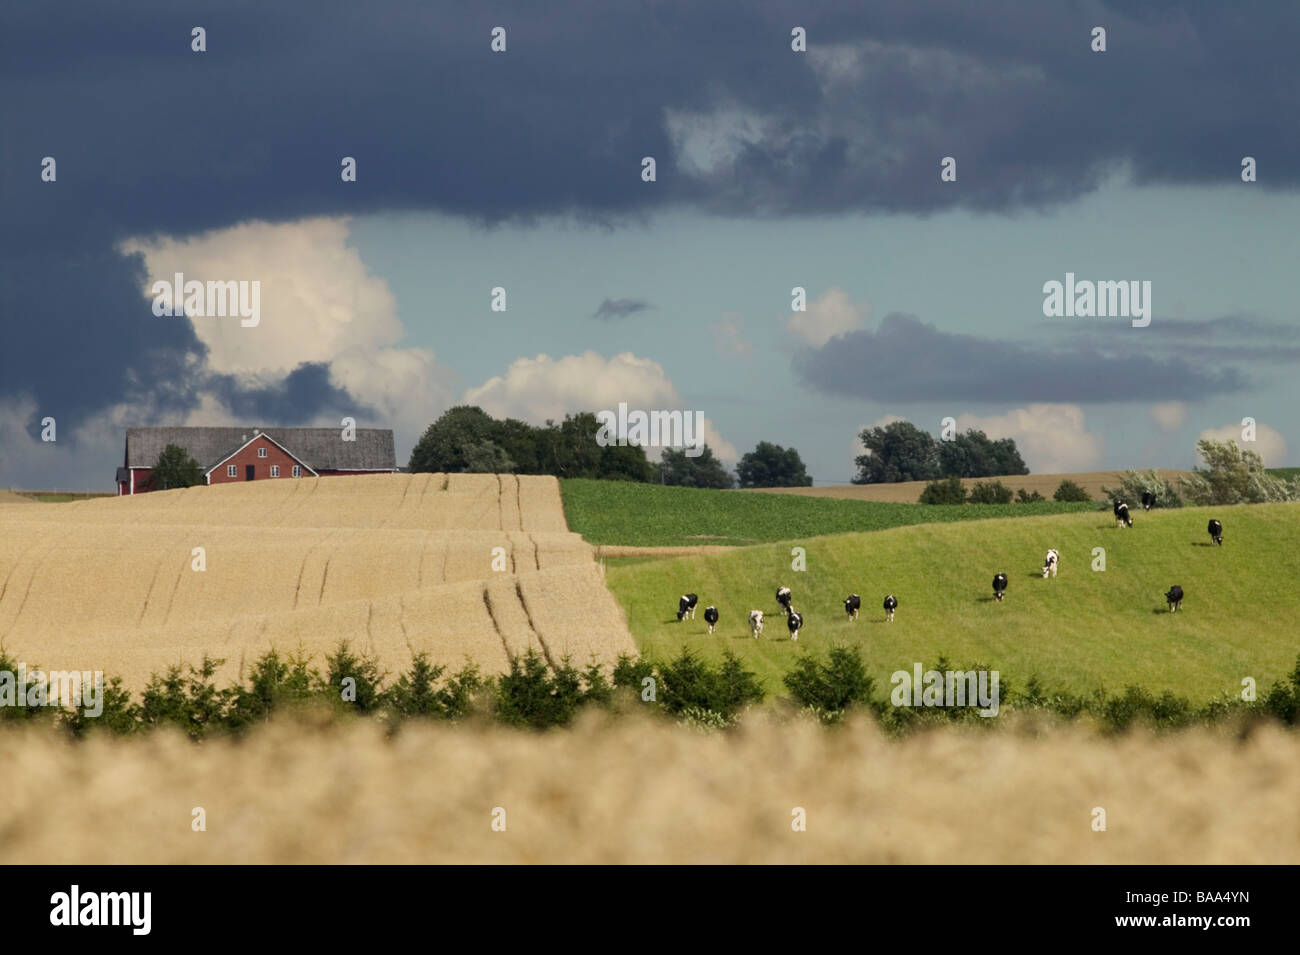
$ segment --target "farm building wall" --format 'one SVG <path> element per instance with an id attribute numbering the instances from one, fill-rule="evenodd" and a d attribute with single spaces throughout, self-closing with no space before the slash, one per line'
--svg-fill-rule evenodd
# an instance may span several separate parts
<path id="1" fill-rule="evenodd" d="M 271 467 L 276 464 L 280 468 L 279 479 L 292 479 L 294 465 L 302 465 L 302 476 L 311 476 L 311 472 L 299 461 L 279 448 L 273 441 L 263 435 L 256 438 L 234 455 L 216 465 L 210 472 L 209 484 L 216 484 L 242 482 L 246 480 L 246 468 L 251 465 L 254 469 L 254 480 L 272 479 Z M 228 468 L 235 466 L 235 476 L 229 476 Z M 265 449 L 266 457 L 259 456 L 259 449 Z"/>

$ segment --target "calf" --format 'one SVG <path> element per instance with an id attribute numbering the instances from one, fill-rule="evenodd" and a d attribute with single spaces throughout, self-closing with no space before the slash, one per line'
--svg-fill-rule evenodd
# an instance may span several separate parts
<path id="1" fill-rule="evenodd" d="M 1116 501 L 1114 508 L 1114 512 L 1118 526 L 1122 525 L 1128 527 L 1132 528 L 1132 521 L 1129 512 L 1128 505 L 1122 501 Z"/>
<path id="2" fill-rule="evenodd" d="M 856 621 L 859 612 L 861 603 L 859 594 L 851 594 L 844 602 L 844 606 L 849 619 Z"/>
<path id="3" fill-rule="evenodd" d="M 1154 493 L 1150 491 L 1143 491 L 1142 496 L 1142 505 L 1144 510 L 1148 511 L 1155 506 L 1156 501 L 1156 497 Z"/>
<path id="4" fill-rule="evenodd" d="M 887 622 L 892 622 L 898 602 L 894 595 L 890 594 L 884 600 L 883 606 L 886 613 L 886 618 Z"/>
<path id="5" fill-rule="evenodd" d="M 1222 541 L 1222 526 L 1220 521 L 1216 519 L 1211 519 L 1208 524 L 1208 531 L 1212 539 L 1216 545 L 1221 545 Z"/>
<path id="6" fill-rule="evenodd" d="M 763 613 L 759 610 L 752 610 L 749 615 L 749 623 L 753 635 L 756 640 L 762 632 L 763 626 Z"/>
<path id="7" fill-rule="evenodd" d="M 1183 589 L 1178 585 L 1172 585 L 1170 589 L 1165 595 L 1171 612 L 1175 612 L 1180 608 L 1183 597 Z"/>
<path id="8" fill-rule="evenodd" d="M 787 615 L 790 613 L 790 608 L 792 597 L 790 588 L 786 587 L 780 587 L 776 593 L 776 599 L 779 604 Z"/>
<path id="9" fill-rule="evenodd" d="M 704 619 L 708 623 L 709 631 L 709 635 L 713 634 L 716 625 L 718 621 L 718 612 L 715 606 L 708 606 L 704 612 Z"/>
<path id="10" fill-rule="evenodd" d="M 791 609 L 787 616 L 787 622 L 788 628 L 791 634 L 791 639 L 797 641 L 799 631 L 802 626 L 803 621 L 801 616 L 798 612 Z"/>
<path id="11" fill-rule="evenodd" d="M 690 618 L 694 620 L 694 614 L 698 599 L 697 595 L 693 593 L 683 594 L 679 599 L 679 608 L 677 614 L 678 621 L 682 620 L 689 614 Z"/>
<path id="12" fill-rule="evenodd" d="M 1045 580 L 1049 575 L 1056 577 L 1059 561 L 1059 554 L 1057 550 L 1053 549 L 1049 549 L 1046 554 L 1045 561 L 1042 571 L 1042 576 Z"/>
<path id="13" fill-rule="evenodd" d="M 1008 579 L 1006 573 L 998 573 L 993 579 L 993 584 L 994 596 L 996 600 L 1001 601 L 1008 584 Z"/>

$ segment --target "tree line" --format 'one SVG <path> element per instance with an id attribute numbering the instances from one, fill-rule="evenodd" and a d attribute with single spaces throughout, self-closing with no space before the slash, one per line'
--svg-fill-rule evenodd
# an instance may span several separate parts
<path id="1" fill-rule="evenodd" d="M 499 473 L 618 480 L 706 488 L 811 486 L 812 482 L 797 450 L 762 441 L 739 461 L 735 473 L 729 472 L 706 442 L 694 457 L 682 448 L 663 448 L 658 461 L 652 462 L 640 446 L 598 443 L 596 437 L 602 427 L 593 411 L 566 415 L 562 421 L 535 426 L 513 418 L 496 419 L 477 406 L 461 405 L 448 410 L 427 428 L 412 452 L 409 463 L 410 472 Z"/>
<path id="2" fill-rule="evenodd" d="M 888 483 L 914 481 L 933 481 L 942 478 L 979 478 L 1008 475 L 1026 475 L 1030 473 L 1012 438 L 992 440 L 982 431 L 971 429 L 950 439 L 940 440 L 908 421 L 902 420 L 883 426 L 864 428 L 858 436 L 867 453 L 855 458 L 857 473 L 852 480 L 854 484 Z"/>

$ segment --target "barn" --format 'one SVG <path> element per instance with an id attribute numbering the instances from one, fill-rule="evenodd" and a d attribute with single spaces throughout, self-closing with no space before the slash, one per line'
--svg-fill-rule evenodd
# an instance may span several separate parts
<path id="1" fill-rule="evenodd" d="M 139 427 L 126 430 L 124 464 L 115 471 L 118 495 L 127 495 L 151 490 L 152 467 L 169 443 L 184 448 L 203 470 L 205 483 L 216 484 L 243 481 L 398 472 L 392 429 L 354 428 L 346 435 L 342 428 Z"/>

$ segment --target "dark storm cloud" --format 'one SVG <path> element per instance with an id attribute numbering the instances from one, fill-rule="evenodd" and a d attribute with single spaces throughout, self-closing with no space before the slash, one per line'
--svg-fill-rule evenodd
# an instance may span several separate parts
<path id="1" fill-rule="evenodd" d="M 307 424 L 319 414 L 329 413 L 363 419 L 375 417 L 375 410 L 357 403 L 346 390 L 332 385 L 329 379 L 329 364 L 320 362 L 301 363 L 281 382 L 263 386 L 252 386 L 240 383 L 232 376 L 217 376 L 209 384 L 209 388 L 226 402 L 233 413 L 250 421 L 266 421 L 288 426 Z"/>
<path id="2" fill-rule="evenodd" d="M 792 363 L 797 378 L 809 388 L 829 395 L 889 402 L 965 401 L 970 402 L 1046 402 L 1099 403 L 1150 400 L 1195 400 L 1244 388 L 1247 384 L 1240 372 L 1231 368 L 1199 366 L 1177 356 L 1159 358 L 1132 353 L 1122 346 L 1103 351 L 1096 348 L 1046 349 L 942 331 L 911 316 L 894 313 L 883 318 L 878 330 L 854 331 L 831 339 L 823 347 L 797 352 Z"/>
<path id="3" fill-rule="evenodd" d="M 80 3 L 0 5 L 0 322 L 0 397 L 23 392 L 77 415 L 133 396 L 170 394 L 181 406 L 196 399 L 188 376 L 203 353 L 183 323 L 164 328 L 138 306 L 136 267 L 109 251 L 126 235 L 186 235 L 250 220 L 401 210 L 436 210 L 490 223 L 558 213 L 611 223 L 677 204 L 741 217 L 881 210 L 920 213 L 956 205 L 1007 212 L 1076 198 L 1121 164 L 1142 183 L 1234 182 L 1242 154 L 1261 158 L 1261 190 L 1300 182 L 1300 101 L 1293 67 L 1300 22 L 1288 4 L 1260 7 L 1244 17 L 1228 4 L 1145 4 L 1126 11 L 1098 3 L 1045 4 L 1032 0 L 990 6 L 955 2 L 795 5 L 771 2 L 717 6 L 684 1 L 639 5 L 504 2 L 485 7 L 406 0 L 370 7 L 347 0 L 276 4 L 248 0 L 178 6 L 170 0 Z M 939 157 L 958 157 L 958 183 L 939 182 Z M 1110 51 L 1090 53 L 1089 30 L 1105 24 Z M 790 52 L 790 28 L 807 28 L 809 53 Z M 489 51 L 490 30 L 507 27 L 508 52 Z M 358 182 L 339 181 L 343 156 L 357 158 Z M 641 156 L 658 159 L 657 182 L 641 182 Z M 190 29 L 207 29 L 207 53 L 190 52 Z M 38 178 L 43 156 L 58 160 L 58 182 Z M 296 397 L 333 401 L 317 388 Z"/>
<path id="4" fill-rule="evenodd" d="M 1186 359 L 1203 363 L 1241 361 L 1268 364 L 1288 364 L 1300 361 L 1300 327 L 1267 320 L 1249 315 L 1229 315 L 1210 319 L 1162 319 L 1158 315 L 1140 336 L 1126 336 L 1124 347 L 1131 352 L 1138 350 L 1151 355 L 1175 354 Z M 1094 343 L 1113 348 L 1119 336 L 1125 335 L 1129 327 L 1122 323 L 1105 322 L 1085 324 L 1075 322 L 1068 325 L 1051 323 L 1054 332 L 1066 331 L 1073 347 L 1085 347 Z"/>
<path id="5" fill-rule="evenodd" d="M 621 299 L 613 300 L 605 298 L 591 317 L 606 321 L 629 316 L 653 308 L 648 302 L 634 299 Z"/>

